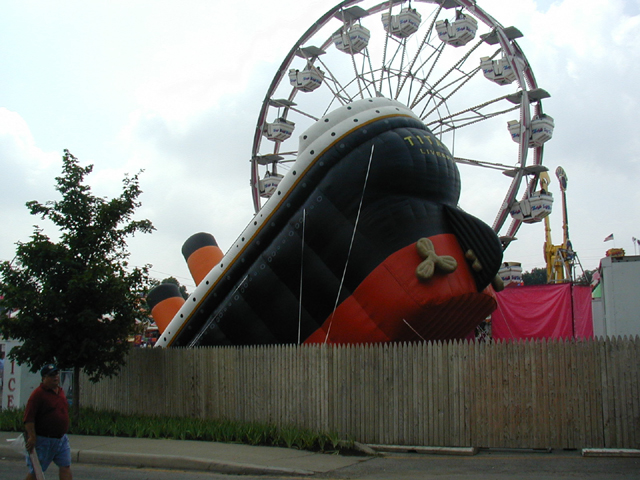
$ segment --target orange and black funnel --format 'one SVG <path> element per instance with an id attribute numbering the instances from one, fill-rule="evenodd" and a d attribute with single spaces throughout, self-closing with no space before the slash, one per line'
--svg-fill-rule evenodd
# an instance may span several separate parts
<path id="1" fill-rule="evenodd" d="M 197 286 L 203 280 L 213 267 L 217 265 L 223 257 L 223 253 L 219 247 L 214 237 L 208 233 L 201 232 L 191 236 L 184 244 L 182 248 L 182 252 L 183 256 L 186 261 L 191 274 Z"/>
<path id="2" fill-rule="evenodd" d="M 185 302 L 179 290 L 178 286 L 172 283 L 163 283 L 153 288 L 147 296 L 146 301 L 150 309 L 154 320 L 161 334 L 162 333 Z"/>

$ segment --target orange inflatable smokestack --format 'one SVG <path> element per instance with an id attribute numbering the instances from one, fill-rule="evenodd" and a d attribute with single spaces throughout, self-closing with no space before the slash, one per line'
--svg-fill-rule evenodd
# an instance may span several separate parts
<path id="1" fill-rule="evenodd" d="M 202 232 L 193 235 L 185 242 L 182 248 L 182 253 L 186 261 L 191 274 L 197 286 L 215 266 L 219 263 L 224 254 L 218 246 L 214 237 L 210 234 Z"/>
<path id="2" fill-rule="evenodd" d="M 154 320 L 161 334 L 162 334 L 176 314 L 185 302 L 179 290 L 178 286 L 172 283 L 164 283 L 153 288 L 146 297 L 146 301 L 151 311 Z"/>

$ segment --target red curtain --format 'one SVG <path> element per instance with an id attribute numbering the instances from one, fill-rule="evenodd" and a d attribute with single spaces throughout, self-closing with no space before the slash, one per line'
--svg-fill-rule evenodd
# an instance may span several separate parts
<path id="1" fill-rule="evenodd" d="M 575 334 L 575 338 L 593 338 L 594 336 L 593 326 L 592 303 L 591 286 L 573 286 L 572 290 L 573 296 L 573 303 Z"/>
<path id="2" fill-rule="evenodd" d="M 591 292 L 589 286 L 575 286 L 571 284 L 559 284 L 557 285 L 543 285 L 508 288 L 497 294 L 497 300 L 498 306 L 492 315 L 492 338 L 497 339 L 556 338 L 593 338 L 593 328 L 591 308 Z"/>

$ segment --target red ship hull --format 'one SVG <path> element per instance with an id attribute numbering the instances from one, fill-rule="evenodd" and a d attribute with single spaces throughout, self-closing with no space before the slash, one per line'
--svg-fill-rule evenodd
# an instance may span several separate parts
<path id="1" fill-rule="evenodd" d="M 415 274 L 415 270 L 407 268 L 408 264 L 418 266 L 422 261 L 414 243 L 392 254 L 364 279 L 352 295 L 342 302 L 317 331 L 306 340 L 305 344 L 332 343 L 372 343 L 460 338 L 464 338 L 497 307 L 496 299 L 491 286 L 478 293 L 471 270 L 455 237 L 449 233 L 430 237 L 438 254 L 452 256 L 458 264 L 455 272 L 448 274 L 437 274 L 427 281 L 419 280 Z"/>

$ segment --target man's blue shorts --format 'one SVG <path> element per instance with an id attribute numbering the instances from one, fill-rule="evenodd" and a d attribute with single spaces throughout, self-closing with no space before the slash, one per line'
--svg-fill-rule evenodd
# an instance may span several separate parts
<path id="1" fill-rule="evenodd" d="M 60 439 L 38 436 L 37 435 L 35 448 L 43 471 L 46 471 L 52 461 L 59 467 L 69 467 L 71 463 L 70 447 L 67 435 L 63 435 Z M 31 474 L 35 473 L 29 456 L 26 456 L 27 465 Z"/>

